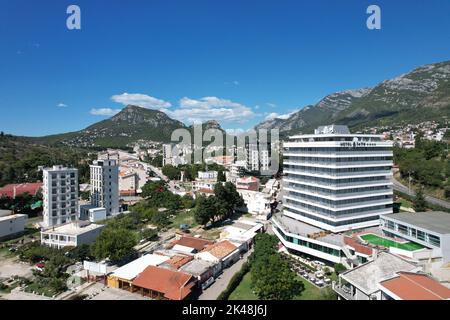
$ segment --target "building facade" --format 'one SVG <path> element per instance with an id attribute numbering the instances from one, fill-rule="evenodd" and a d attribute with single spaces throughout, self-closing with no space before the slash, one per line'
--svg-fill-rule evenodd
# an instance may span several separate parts
<path id="1" fill-rule="evenodd" d="M 118 180 L 119 172 L 118 166 L 116 160 L 107 159 L 105 160 L 95 160 L 92 165 L 90 165 L 91 198 L 91 204 L 96 207 L 100 208 L 101 207 L 106 209 L 107 216 L 113 216 L 119 213 L 119 184 Z"/>
<path id="2" fill-rule="evenodd" d="M 67 222 L 76 220 L 78 213 L 78 170 L 74 168 L 68 168 L 58 165 L 51 168 L 43 168 L 43 224 L 48 227 L 63 224 Z"/>
<path id="3" fill-rule="evenodd" d="M 351 134 L 346 126 L 329 126 L 318 128 L 313 135 L 301 135 L 291 137 L 289 142 L 284 144 L 284 189 L 285 193 L 283 214 L 312 225 L 333 232 L 338 232 L 378 225 L 380 216 L 393 212 L 393 190 L 391 181 L 393 160 L 392 142 L 383 140 L 383 136 L 362 134 Z"/>

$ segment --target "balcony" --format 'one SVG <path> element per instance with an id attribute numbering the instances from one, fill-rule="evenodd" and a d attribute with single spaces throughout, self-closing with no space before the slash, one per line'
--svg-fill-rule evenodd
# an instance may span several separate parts
<path id="1" fill-rule="evenodd" d="M 353 289 L 351 286 L 347 285 L 340 285 L 334 281 L 332 283 L 332 289 L 340 296 L 346 300 L 355 300 L 355 298 L 352 294 Z"/>

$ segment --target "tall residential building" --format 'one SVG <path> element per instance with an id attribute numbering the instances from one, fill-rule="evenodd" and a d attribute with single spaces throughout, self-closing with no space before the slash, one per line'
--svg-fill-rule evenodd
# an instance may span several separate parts
<path id="1" fill-rule="evenodd" d="M 102 207 L 106 209 L 106 216 L 112 216 L 119 213 L 119 188 L 118 183 L 119 169 L 116 160 L 107 159 L 105 160 L 95 160 L 92 165 L 90 165 L 91 198 L 91 205 L 98 207 Z"/>
<path id="2" fill-rule="evenodd" d="M 393 160 L 392 142 L 383 140 L 382 135 L 351 134 L 347 127 L 333 125 L 318 128 L 313 135 L 302 135 L 290 137 L 290 142 L 285 143 L 284 178 L 285 201 L 283 213 L 288 216 L 326 230 L 337 232 L 366 227 L 379 225 L 379 219 L 381 215 L 392 213 L 393 209 L 393 190 L 391 181 Z"/>
<path id="3" fill-rule="evenodd" d="M 269 143 L 265 146 L 259 142 L 257 143 L 250 143 L 246 145 L 246 169 L 250 171 L 258 171 L 264 174 L 270 170 L 271 158 L 271 143 Z"/>
<path id="4" fill-rule="evenodd" d="M 78 212 L 78 170 L 73 168 L 68 168 L 58 165 L 51 168 L 43 168 L 43 197 L 44 201 L 43 222 L 44 226 L 49 227 L 66 223 L 77 219 Z"/>

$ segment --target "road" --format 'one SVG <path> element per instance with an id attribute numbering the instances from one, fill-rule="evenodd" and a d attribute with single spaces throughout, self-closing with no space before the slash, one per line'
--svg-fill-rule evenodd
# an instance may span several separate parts
<path id="1" fill-rule="evenodd" d="M 216 279 L 214 283 L 199 296 L 198 300 L 217 300 L 218 296 L 225 290 L 231 279 L 241 268 L 243 264 L 247 261 L 253 249 L 244 254 L 243 258 L 241 259 L 230 267 L 224 270 L 222 274 Z"/>
<path id="2" fill-rule="evenodd" d="M 148 167 L 147 168 L 154 172 L 156 175 L 168 184 L 169 190 L 170 191 L 173 193 L 185 192 L 185 189 L 181 186 L 177 184 L 162 173 L 162 171 L 155 167 L 149 164 L 145 163 L 144 165 Z"/>
<path id="3" fill-rule="evenodd" d="M 393 177 L 393 181 L 394 189 L 398 191 L 406 194 L 410 196 L 415 196 L 415 194 L 413 190 L 409 191 L 409 188 L 405 186 L 398 181 L 394 178 Z M 450 202 L 449 202 L 426 195 L 425 200 L 430 203 L 436 205 L 443 207 L 447 209 L 450 209 Z"/>

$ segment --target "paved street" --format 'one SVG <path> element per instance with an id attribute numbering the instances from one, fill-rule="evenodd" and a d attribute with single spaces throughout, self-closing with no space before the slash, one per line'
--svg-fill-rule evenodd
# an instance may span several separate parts
<path id="1" fill-rule="evenodd" d="M 219 295 L 225 290 L 227 286 L 234 274 L 238 272 L 241 268 L 243 264 L 248 258 L 253 250 L 251 250 L 245 254 L 244 257 L 230 267 L 224 270 L 224 271 L 214 283 L 199 296 L 199 300 L 216 300 Z"/>
<path id="2" fill-rule="evenodd" d="M 415 192 L 413 190 L 409 191 L 409 188 L 393 178 L 394 189 L 410 196 L 415 196 Z M 442 200 L 429 196 L 425 196 L 425 200 L 430 203 L 433 204 L 441 206 L 445 208 L 450 209 L 450 202 L 449 202 Z"/>

